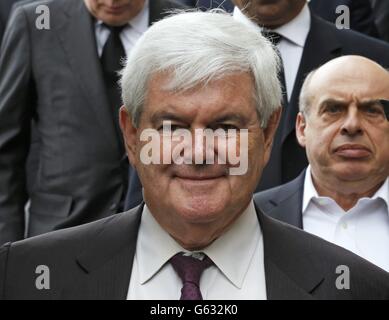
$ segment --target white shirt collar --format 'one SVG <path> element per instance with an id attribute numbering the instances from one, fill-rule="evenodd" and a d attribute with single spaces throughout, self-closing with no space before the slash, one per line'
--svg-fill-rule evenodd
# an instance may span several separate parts
<path id="1" fill-rule="evenodd" d="M 313 183 L 311 172 L 311 168 L 309 164 L 306 170 L 305 178 L 304 183 L 303 204 L 302 209 L 303 214 L 305 213 L 308 206 L 311 200 L 314 199 L 320 198 L 316 189 Z M 367 197 L 359 199 L 357 205 L 360 201 L 369 200 L 383 199 L 388 209 L 389 214 L 389 178 L 387 178 L 383 184 L 375 194 L 371 198 L 367 198 Z"/>
<path id="2" fill-rule="evenodd" d="M 139 33 L 143 33 L 144 31 L 148 29 L 149 23 L 149 0 L 146 0 L 142 10 L 138 13 L 138 15 L 131 19 L 128 23 L 128 25 L 132 27 L 131 28 Z M 97 20 L 96 23 L 97 26 L 100 26 L 104 23 L 100 20 Z"/>
<path id="3" fill-rule="evenodd" d="M 236 287 L 241 288 L 245 277 L 249 268 L 251 261 L 258 244 L 261 240 L 262 235 L 253 201 L 251 201 L 248 207 L 236 221 L 228 231 L 217 239 L 208 247 L 201 251 L 208 255 L 219 269 Z M 164 265 L 173 256 L 179 252 L 188 252 L 177 243 L 158 223 L 145 204 L 143 211 L 136 252 L 138 261 L 141 285 L 152 278 Z M 238 263 L 231 263 L 235 261 Z"/>
<path id="4" fill-rule="evenodd" d="M 301 47 L 304 47 L 306 39 L 310 30 L 311 21 L 311 17 L 309 9 L 307 3 L 298 15 L 292 20 L 286 24 L 280 27 L 273 30 L 272 31 L 276 32 L 283 36 L 287 40 Z M 233 15 L 236 20 L 241 22 L 247 25 L 256 26 L 260 30 L 264 29 L 259 26 L 242 13 L 240 9 L 235 5 Z"/>

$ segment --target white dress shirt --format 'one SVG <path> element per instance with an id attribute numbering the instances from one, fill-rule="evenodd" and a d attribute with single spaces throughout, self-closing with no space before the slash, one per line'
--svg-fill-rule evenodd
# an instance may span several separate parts
<path id="1" fill-rule="evenodd" d="M 311 22 L 311 17 L 308 5 L 305 5 L 300 13 L 293 20 L 282 26 L 271 30 L 283 36 L 277 47 L 281 55 L 284 67 L 285 78 L 288 100 L 290 100 L 293 90 L 295 81 L 299 67 L 307 37 L 310 30 Z M 256 26 L 259 30 L 263 29 L 243 14 L 237 6 L 235 6 L 233 14 L 234 18 L 243 23 Z"/>
<path id="2" fill-rule="evenodd" d="M 365 197 L 358 200 L 357 204 L 347 212 L 342 209 L 333 199 L 319 196 L 312 181 L 310 167 L 308 167 L 305 178 L 304 186 L 303 207 L 303 229 L 324 239 L 347 249 L 389 272 L 389 180 L 388 178 L 372 198 Z"/>
<path id="3" fill-rule="evenodd" d="M 204 271 L 200 280 L 200 289 L 204 300 L 213 300 L 229 299 L 233 300 L 246 299 L 266 299 L 266 289 L 264 265 L 262 234 L 253 201 L 235 222 L 229 230 L 201 252 L 205 253 L 215 264 Z M 157 222 L 146 205 L 143 210 L 132 270 L 127 299 L 143 299 L 179 300 L 181 295 L 182 282 L 168 261 L 172 257 L 179 252 L 188 252 L 179 245 Z"/>
<path id="4" fill-rule="evenodd" d="M 128 56 L 131 50 L 142 35 L 149 27 L 149 0 L 146 0 L 143 8 L 139 14 L 129 21 L 128 25 L 123 29 L 120 35 L 121 40 L 127 56 Z M 104 26 L 103 21 L 99 20 L 95 24 L 95 31 L 97 47 L 99 57 L 101 57 L 103 50 L 105 44 L 108 39 L 110 34 L 110 30 Z"/>

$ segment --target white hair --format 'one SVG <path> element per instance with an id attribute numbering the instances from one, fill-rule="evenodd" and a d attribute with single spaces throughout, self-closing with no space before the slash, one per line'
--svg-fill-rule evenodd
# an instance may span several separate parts
<path id="1" fill-rule="evenodd" d="M 213 10 L 208 12 L 192 11 L 180 12 L 170 16 L 152 25 L 137 42 L 127 59 L 125 67 L 122 71 L 121 85 L 123 103 L 133 119 L 133 123 L 137 128 L 145 99 L 149 79 L 152 75 L 162 72 L 170 72 L 171 80 L 168 89 L 174 91 L 188 90 L 200 84 L 206 85 L 210 81 L 222 78 L 228 74 L 241 72 L 250 73 L 253 78 L 255 86 L 254 97 L 262 128 L 266 127 L 270 117 L 281 105 L 282 94 L 278 74 L 280 63 L 278 55 L 269 41 L 263 37 L 255 26 L 249 26 L 237 21 L 230 15 L 220 10 Z"/>

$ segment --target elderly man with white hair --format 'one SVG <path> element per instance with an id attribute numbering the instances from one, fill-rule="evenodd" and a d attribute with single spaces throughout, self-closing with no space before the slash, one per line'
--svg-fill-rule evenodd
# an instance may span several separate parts
<path id="1" fill-rule="evenodd" d="M 281 90 L 277 75 L 279 60 L 269 41 L 258 34 L 255 28 L 242 24 L 226 14 L 190 12 L 175 15 L 155 24 L 143 35 L 130 55 L 122 75 L 123 105 L 120 111 L 120 122 L 129 159 L 138 172 L 144 188 L 144 203 L 132 210 L 89 224 L 52 233 L 4 246 L 0 251 L 0 292 L 3 299 L 31 298 L 36 299 L 168 299 L 176 300 L 227 299 L 382 299 L 389 298 L 389 278 L 387 274 L 357 256 L 309 234 L 266 217 L 255 207 L 252 196 L 269 156 L 280 113 Z M 51 290 L 44 290 L 47 286 L 48 270 Z"/>

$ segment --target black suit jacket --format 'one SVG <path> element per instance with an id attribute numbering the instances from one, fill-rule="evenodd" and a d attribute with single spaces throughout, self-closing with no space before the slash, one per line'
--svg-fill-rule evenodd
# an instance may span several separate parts
<path id="1" fill-rule="evenodd" d="M 381 38 L 386 41 L 389 42 L 389 2 L 386 0 L 370 0 L 372 4 L 373 8 L 374 18 L 375 16 L 375 22 L 377 26 Z"/>
<path id="2" fill-rule="evenodd" d="M 136 247 L 137 236 L 143 205 L 130 211 L 77 227 L 62 230 L 3 246 L 0 250 L 0 299 L 126 299 Z M 389 299 L 389 277 L 387 273 L 349 252 L 312 235 L 266 216 L 257 210 L 259 222 L 263 233 L 266 288 L 268 299 Z M 36 268 L 42 264 L 50 269 L 50 290 L 38 290 L 35 285 Z M 347 265 L 350 271 L 350 290 L 337 290 L 336 285 L 336 268 L 340 265 Z"/>
<path id="3" fill-rule="evenodd" d="M 1 46 L 2 39 L 7 23 L 12 7 L 15 3 L 20 1 L 22 0 L 1 0 L 0 3 L 0 44 Z"/>
<path id="4" fill-rule="evenodd" d="M 304 48 L 291 97 L 288 105 L 284 108 L 282 117 L 270 159 L 264 171 L 259 185 L 256 191 L 262 191 L 283 184 L 292 180 L 297 177 L 308 164 L 305 151 L 298 143 L 296 138 L 295 127 L 296 118 L 299 110 L 299 97 L 302 85 L 307 74 L 314 69 L 337 57 L 345 55 L 360 55 L 368 58 L 378 63 L 387 68 L 389 67 L 389 45 L 384 42 L 351 30 L 339 30 L 332 24 L 312 14 L 311 17 L 311 27 Z"/>
<path id="5" fill-rule="evenodd" d="M 378 32 L 377 27 L 375 24 L 374 16 L 371 4 L 369 0 L 311 0 L 309 4 L 312 11 L 313 12 L 324 19 L 333 23 L 335 23 L 339 16 L 336 12 L 336 8 L 341 5 L 346 5 L 350 10 L 350 27 L 354 30 L 365 34 L 374 37 L 379 38 L 380 36 Z"/>
<path id="6" fill-rule="evenodd" d="M 266 214 L 278 220 L 289 224 L 301 229 L 303 229 L 302 214 L 302 207 L 304 188 L 304 183 L 306 171 L 304 170 L 297 178 L 283 185 L 267 190 L 255 194 L 254 197 L 255 204 Z"/>
<path id="7" fill-rule="evenodd" d="M 26 4 L 21 2 L 15 9 L 3 40 L 0 58 L 0 243 L 22 239 L 26 228 L 30 236 L 95 220 L 118 212 L 120 203 L 127 188 L 128 161 L 120 144 L 121 134 L 117 131 L 105 91 L 100 62 L 97 52 L 93 20 L 82 0 L 46 0 Z M 168 8 L 183 7 L 171 0 L 150 0 L 150 22 L 160 19 Z M 36 16 L 35 9 L 38 4 L 48 5 L 50 12 L 50 30 L 38 30 L 35 25 Z M 33 118 L 38 145 L 32 143 L 30 127 Z M 26 227 L 24 208 L 28 198 L 30 202 L 30 216 Z M 26 170 L 25 165 L 28 157 L 36 159 Z"/>

